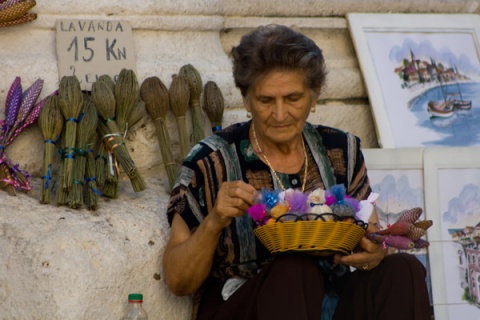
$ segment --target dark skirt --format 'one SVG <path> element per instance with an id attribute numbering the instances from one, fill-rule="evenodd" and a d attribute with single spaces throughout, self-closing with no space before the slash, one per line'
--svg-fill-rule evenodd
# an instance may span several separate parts
<path id="1" fill-rule="evenodd" d="M 205 287 L 196 319 L 235 320 L 273 319 L 320 320 L 322 316 L 322 305 L 325 295 L 325 275 L 319 267 L 318 258 L 305 254 L 280 254 L 256 276 L 249 280 L 226 301 L 222 299 L 221 292 L 224 282 L 214 279 L 209 279 Z M 334 320 L 432 320 L 432 313 L 425 281 L 426 271 L 422 264 L 412 255 L 400 253 L 387 256 L 379 266 L 369 271 L 357 271 L 341 276 L 341 287 L 338 291 L 339 299 L 334 316 Z"/>

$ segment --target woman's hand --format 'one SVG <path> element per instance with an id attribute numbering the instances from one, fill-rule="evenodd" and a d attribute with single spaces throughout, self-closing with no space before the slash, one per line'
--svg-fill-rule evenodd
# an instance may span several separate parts
<path id="1" fill-rule="evenodd" d="M 213 222 L 217 224 L 220 229 L 222 229 L 230 225 L 231 222 L 234 217 L 240 217 L 244 215 L 247 210 L 254 202 L 254 198 L 256 190 L 254 187 L 242 181 L 222 182 L 218 192 L 215 204 L 212 211 L 209 214 Z"/>
<path id="2" fill-rule="evenodd" d="M 213 262 L 214 253 L 218 245 L 218 240 L 222 230 L 230 224 L 232 219 L 243 215 L 254 200 L 255 188 L 242 181 L 223 182 L 216 196 L 216 201 L 212 209 L 193 234 L 181 216 L 176 213 L 173 219 L 170 236 L 164 255 L 163 264 L 167 286 L 176 294 L 181 296 L 194 294 L 209 275 Z"/>
<path id="3" fill-rule="evenodd" d="M 388 249 L 384 248 L 383 244 L 379 244 L 374 242 L 370 240 L 365 237 L 363 237 L 360 242 L 360 247 L 363 251 L 349 255 L 343 256 L 339 254 L 334 256 L 334 263 L 348 265 L 364 271 L 374 268 L 379 265 L 387 253 Z"/>

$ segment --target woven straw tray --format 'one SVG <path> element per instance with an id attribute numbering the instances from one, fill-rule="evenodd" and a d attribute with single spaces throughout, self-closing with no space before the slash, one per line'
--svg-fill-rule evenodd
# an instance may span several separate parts
<path id="1" fill-rule="evenodd" d="M 254 232 L 257 237 L 268 250 L 272 253 L 278 253 L 292 251 L 311 251 L 318 255 L 329 255 L 336 252 L 348 254 L 357 246 L 361 239 L 366 233 L 366 224 L 361 224 L 345 221 L 299 220 L 297 221 L 285 221 L 272 223 L 257 227 Z"/>

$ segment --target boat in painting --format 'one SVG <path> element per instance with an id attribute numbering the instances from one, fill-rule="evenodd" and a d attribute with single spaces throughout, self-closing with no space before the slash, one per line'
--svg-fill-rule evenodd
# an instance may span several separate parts
<path id="1" fill-rule="evenodd" d="M 472 107 L 472 101 L 470 100 L 454 99 L 452 100 L 453 104 L 453 107 L 460 110 L 470 110 Z"/>
<path id="2" fill-rule="evenodd" d="M 447 99 L 447 95 L 445 91 L 447 89 L 443 85 L 441 79 L 439 79 L 440 87 L 442 94 L 442 98 L 439 100 L 430 100 L 427 105 L 427 110 L 430 118 L 438 117 L 441 118 L 446 118 L 450 117 L 454 115 L 454 99 Z"/>
<path id="3" fill-rule="evenodd" d="M 464 100 L 458 82 L 457 78 L 459 74 L 457 67 L 454 64 L 455 76 L 454 76 L 458 97 L 461 99 L 453 99 L 453 104 L 454 108 L 461 110 L 470 110 L 472 107 L 472 101 L 470 100 Z"/>
<path id="4" fill-rule="evenodd" d="M 453 100 L 447 100 L 439 101 L 431 100 L 430 102 L 429 100 L 427 107 L 430 118 L 438 117 L 442 118 L 446 118 L 450 117 L 454 115 L 454 104 Z"/>

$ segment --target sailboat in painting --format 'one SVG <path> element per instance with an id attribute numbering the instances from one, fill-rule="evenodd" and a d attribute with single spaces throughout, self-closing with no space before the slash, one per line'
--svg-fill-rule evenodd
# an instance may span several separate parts
<path id="1" fill-rule="evenodd" d="M 437 117 L 446 118 L 450 117 L 454 115 L 454 105 L 452 100 L 442 100 L 444 101 L 438 100 L 432 100 L 428 102 L 428 111 L 430 118 Z"/>
<path id="2" fill-rule="evenodd" d="M 430 118 L 437 117 L 446 118 L 450 117 L 454 115 L 454 105 L 452 100 L 432 100 L 428 102 L 428 111 Z"/>
<path id="3" fill-rule="evenodd" d="M 443 76 L 442 72 L 439 71 L 435 62 L 431 58 L 432 66 L 434 67 L 437 79 L 439 82 L 442 95 L 441 100 L 430 100 L 427 105 L 427 110 L 430 118 L 438 117 L 445 118 L 450 117 L 454 115 L 454 99 L 447 99 L 446 88 L 443 84 L 443 79 L 442 81 Z"/>
<path id="4" fill-rule="evenodd" d="M 470 110 L 472 107 L 472 101 L 470 100 L 464 100 L 461 92 L 460 87 L 458 83 L 457 75 L 459 74 L 456 65 L 455 67 L 455 77 L 454 75 L 458 96 L 461 98 L 459 99 L 452 99 L 454 108 L 461 110 Z"/>

